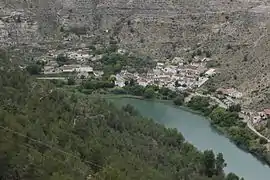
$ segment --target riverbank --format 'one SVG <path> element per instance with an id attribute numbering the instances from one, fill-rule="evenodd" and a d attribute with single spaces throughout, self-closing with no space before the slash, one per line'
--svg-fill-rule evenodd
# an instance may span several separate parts
<path id="1" fill-rule="evenodd" d="M 212 149 L 215 153 L 222 152 L 226 161 L 227 165 L 225 168 L 225 173 L 235 172 L 247 180 L 263 180 L 267 179 L 270 175 L 270 170 L 268 166 L 264 165 L 256 158 L 252 154 L 242 150 L 235 145 L 231 140 L 221 133 L 217 133 L 217 130 L 211 126 L 210 121 L 203 116 L 186 111 L 181 108 L 175 108 L 175 106 L 170 106 L 161 102 L 128 98 L 118 99 L 113 99 L 109 101 L 119 108 L 128 106 L 128 104 L 134 107 L 138 113 L 144 117 L 150 118 L 157 123 L 164 125 L 168 128 L 174 128 L 181 132 L 187 142 L 192 144 L 196 147 L 201 151 L 204 151 L 208 149 Z"/>
<path id="2" fill-rule="evenodd" d="M 189 112 L 197 114 L 202 115 L 207 118 L 210 122 L 212 128 L 216 130 L 218 133 L 223 135 L 229 139 L 235 145 L 242 150 L 251 154 L 255 157 L 261 162 L 270 166 L 270 162 L 267 158 L 269 152 L 266 151 L 265 146 L 265 145 L 255 133 L 251 131 L 243 124 L 242 123 L 240 119 L 234 119 L 240 124 L 234 124 L 235 127 L 223 127 L 220 125 L 214 123 L 211 119 L 210 114 L 206 116 L 204 112 L 197 110 L 195 110 L 190 107 L 186 104 L 183 106 L 175 106 L 172 100 L 166 100 L 146 99 L 142 98 L 144 97 L 129 95 L 107 95 L 102 97 L 110 99 L 117 98 L 129 98 L 142 100 L 159 102 L 182 109 Z M 210 113 L 214 112 L 213 111 L 212 109 Z"/>
<path id="3" fill-rule="evenodd" d="M 182 109 L 189 112 L 200 115 L 203 115 L 203 113 L 191 109 L 186 106 L 179 106 L 174 104 L 173 100 L 169 100 L 155 99 L 147 99 L 141 96 L 129 95 L 121 95 L 109 94 L 105 94 L 107 95 L 103 95 L 100 97 L 107 99 L 119 99 L 126 98 L 137 99 L 147 101 L 151 101 L 158 102 L 168 105 L 178 108 Z"/>
<path id="4" fill-rule="evenodd" d="M 240 149 L 247 153 L 250 153 L 251 154 L 258 160 L 262 163 L 268 165 L 270 168 L 270 160 L 269 162 L 266 158 L 266 155 L 262 154 L 260 154 L 249 148 L 250 147 L 244 146 L 242 145 L 237 143 L 234 139 L 234 137 L 227 132 L 226 129 L 223 128 L 215 125 L 211 124 L 211 127 L 216 130 L 219 134 L 224 135 L 226 137 L 235 145 Z"/>
<path id="5" fill-rule="evenodd" d="M 202 112 L 210 121 L 212 127 L 213 127 L 233 142 L 236 146 L 245 151 L 250 153 L 259 160 L 263 163 L 270 166 L 270 153 L 268 149 L 268 141 L 262 138 L 252 131 L 249 128 L 247 124 L 243 122 L 239 116 L 237 111 L 231 111 L 227 109 L 220 107 L 212 107 L 205 97 L 197 97 L 192 99 L 187 105 L 191 109 Z"/>
<path id="6" fill-rule="evenodd" d="M 223 109 L 219 117 L 215 120 L 217 123 L 213 123 L 210 116 L 217 107 L 217 106 L 210 104 L 210 97 L 204 97 L 194 96 L 190 102 L 186 103 L 184 102 L 184 98 L 180 102 L 179 104 L 175 105 L 175 98 L 180 97 L 184 97 L 186 95 L 174 93 L 170 90 L 166 88 L 159 88 L 155 86 L 151 86 L 143 87 L 136 85 L 132 86 L 128 85 L 128 86 L 124 88 L 100 89 L 90 90 L 90 92 L 84 91 L 89 89 L 83 89 L 83 87 L 75 89 L 77 93 L 87 94 L 94 97 L 100 96 L 106 99 L 124 98 L 128 98 L 160 102 L 172 106 L 177 107 L 190 112 L 201 115 L 208 118 L 213 128 L 219 131 L 228 138 L 238 147 L 243 150 L 252 154 L 262 162 L 267 163 L 270 167 L 270 155 L 269 151 L 265 148 L 265 144 L 262 144 L 260 138 L 253 132 L 247 128 L 245 123 L 244 125 L 239 118 L 239 116 L 229 112 L 227 110 Z M 224 119 L 221 117 L 228 117 Z"/>

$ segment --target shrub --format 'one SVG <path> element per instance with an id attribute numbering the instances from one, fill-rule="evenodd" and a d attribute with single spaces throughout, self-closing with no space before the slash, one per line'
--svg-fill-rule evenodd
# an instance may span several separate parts
<path id="1" fill-rule="evenodd" d="M 211 52 L 209 51 L 205 51 L 205 55 L 208 59 L 209 58 L 211 57 Z"/>
<path id="2" fill-rule="evenodd" d="M 75 78 L 71 77 L 69 77 L 68 80 L 67 84 L 70 85 L 75 85 Z"/>
<path id="3" fill-rule="evenodd" d="M 37 75 L 41 73 L 41 66 L 36 64 L 30 64 L 32 65 L 28 65 L 26 68 L 27 71 L 32 75 Z"/>
<path id="4" fill-rule="evenodd" d="M 174 102 L 174 104 L 179 106 L 183 105 L 184 101 L 184 96 L 177 96 L 179 97 L 175 98 L 173 102 Z"/>
<path id="5" fill-rule="evenodd" d="M 64 54 L 59 54 L 56 59 L 56 60 L 58 64 L 58 65 L 62 66 L 63 65 L 68 61 L 68 57 Z"/>
<path id="6" fill-rule="evenodd" d="M 155 92 L 153 88 L 151 87 L 147 88 L 144 92 L 144 97 L 148 99 L 150 99 L 154 98 L 155 94 Z"/>

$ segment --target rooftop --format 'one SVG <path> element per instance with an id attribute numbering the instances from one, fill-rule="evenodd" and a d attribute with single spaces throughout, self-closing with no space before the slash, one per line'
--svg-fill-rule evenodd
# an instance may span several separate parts
<path id="1" fill-rule="evenodd" d="M 270 115 L 270 109 L 264 109 L 264 113 L 267 115 Z"/>

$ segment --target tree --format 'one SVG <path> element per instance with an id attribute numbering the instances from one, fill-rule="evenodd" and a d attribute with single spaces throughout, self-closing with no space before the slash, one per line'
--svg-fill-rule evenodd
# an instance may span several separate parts
<path id="1" fill-rule="evenodd" d="M 114 73 L 119 73 L 122 69 L 122 65 L 120 63 L 116 63 L 114 66 Z"/>
<path id="2" fill-rule="evenodd" d="M 75 85 L 75 78 L 73 77 L 69 77 L 67 83 L 69 85 Z"/>
<path id="3" fill-rule="evenodd" d="M 71 180 L 74 178 L 72 178 L 67 175 L 61 174 L 60 172 L 56 172 L 54 173 L 50 176 L 49 180 Z"/>
<path id="4" fill-rule="evenodd" d="M 248 54 L 245 54 L 243 60 L 244 62 L 248 61 Z"/>
<path id="5" fill-rule="evenodd" d="M 231 50 L 232 48 L 231 44 L 227 44 L 226 47 L 229 51 L 230 48 Z"/>
<path id="6" fill-rule="evenodd" d="M 239 117 L 237 112 L 231 112 L 226 110 L 226 109 L 219 107 L 217 107 L 211 112 L 209 116 L 211 119 L 211 123 L 216 124 L 222 127 L 230 127 L 234 125 L 236 125 L 237 121 L 238 119 L 239 121 Z M 238 125 L 240 125 L 239 123 Z"/>
<path id="7" fill-rule="evenodd" d="M 32 65 L 28 65 L 26 68 L 27 71 L 32 75 L 37 75 L 41 73 L 41 67 L 39 65 L 35 64 L 30 64 Z"/>
<path id="8" fill-rule="evenodd" d="M 128 86 L 129 85 L 129 81 L 125 80 L 124 84 L 126 85 L 124 86 Z"/>
<path id="9" fill-rule="evenodd" d="M 216 159 L 216 163 L 215 161 L 216 165 L 216 175 L 221 175 L 223 172 L 223 168 L 227 166 L 226 165 L 225 161 L 223 157 L 223 154 L 222 153 L 218 153 Z"/>
<path id="10" fill-rule="evenodd" d="M 85 77 L 86 76 L 82 75 L 81 74 L 80 79 L 85 79 Z"/>
<path id="11" fill-rule="evenodd" d="M 174 104 L 180 106 L 184 103 L 184 96 L 179 96 L 181 95 L 177 96 L 174 100 Z"/>
<path id="12" fill-rule="evenodd" d="M 122 109 L 126 112 L 127 112 L 131 115 L 138 115 L 138 112 L 132 105 L 128 104 L 127 105 L 122 107 Z"/>
<path id="13" fill-rule="evenodd" d="M 90 156 L 91 162 L 93 162 L 91 165 L 90 163 L 91 167 L 95 173 L 101 170 L 101 169 L 105 162 L 105 158 L 102 152 L 102 147 L 100 145 L 96 145 L 98 146 L 91 148 L 93 149 Z"/>
<path id="14" fill-rule="evenodd" d="M 239 104 L 234 104 L 229 107 L 229 111 L 234 112 L 240 112 L 241 110 L 241 105 Z"/>
<path id="15" fill-rule="evenodd" d="M 188 101 L 188 106 L 194 110 L 196 110 L 206 113 L 208 113 L 209 109 L 209 104 L 210 106 L 209 99 L 208 97 L 194 96 L 194 98 L 193 96 L 189 102 Z"/>
<path id="16" fill-rule="evenodd" d="M 259 139 L 259 143 L 262 144 L 267 144 L 268 141 L 264 138 L 260 137 Z"/>
<path id="17" fill-rule="evenodd" d="M 202 53 L 201 49 L 198 49 L 196 53 L 199 57 Z"/>
<path id="18" fill-rule="evenodd" d="M 226 180 L 239 180 L 239 177 L 233 173 L 229 173 L 226 177 Z M 242 178 L 241 177 L 241 179 L 242 179 Z"/>
<path id="19" fill-rule="evenodd" d="M 212 177 L 214 175 L 215 171 L 215 156 L 212 150 L 205 150 L 203 153 L 203 163 L 205 167 L 205 173 L 208 177 Z"/>
<path id="20" fill-rule="evenodd" d="M 205 55 L 208 59 L 209 58 L 211 57 L 211 52 L 209 51 L 205 51 Z"/>
<path id="21" fill-rule="evenodd" d="M 180 85 L 178 80 L 176 81 L 175 82 L 175 87 L 180 87 L 182 85 Z"/>
<path id="22" fill-rule="evenodd" d="M 131 78 L 129 84 L 130 86 L 134 86 L 136 82 L 133 78 Z"/>
<path id="23" fill-rule="evenodd" d="M 120 170 L 119 170 L 115 168 L 109 167 L 107 167 L 103 169 L 102 172 L 101 171 L 98 175 L 98 178 L 95 179 L 113 180 L 122 180 L 126 179 L 122 177 L 121 174 Z"/>
<path id="24" fill-rule="evenodd" d="M 151 87 L 147 88 L 144 92 L 144 97 L 148 99 L 154 98 L 155 94 L 155 92 L 153 88 Z"/>
<path id="25" fill-rule="evenodd" d="M 59 66 L 61 66 L 65 64 L 68 60 L 68 57 L 64 54 L 59 54 L 56 58 L 56 60 Z"/>
<path id="26" fill-rule="evenodd" d="M 160 87 L 159 93 L 160 93 L 164 96 L 168 96 L 170 91 L 172 91 L 170 89 L 166 87 L 162 87 L 161 89 Z"/>
<path id="27" fill-rule="evenodd" d="M 144 87 L 140 85 L 137 84 L 137 85 L 132 86 L 132 91 L 134 95 L 139 96 L 143 96 L 144 92 Z"/>
<path id="28" fill-rule="evenodd" d="M 172 99 L 176 98 L 177 94 L 175 91 L 170 90 L 168 96 L 171 100 Z"/>

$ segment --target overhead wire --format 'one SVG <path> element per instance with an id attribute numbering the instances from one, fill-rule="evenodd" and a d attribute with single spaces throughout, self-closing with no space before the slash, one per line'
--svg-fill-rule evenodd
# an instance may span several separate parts
<path id="1" fill-rule="evenodd" d="M 59 163 L 63 164 L 64 165 L 68 165 L 70 169 L 71 168 L 74 172 L 78 172 L 84 176 L 86 175 L 86 172 L 83 172 L 82 169 L 71 167 L 70 166 L 70 165 L 58 159 L 51 156 L 46 155 L 43 153 L 42 152 L 42 157 L 47 157 L 45 158 L 51 159 L 58 162 Z M 17 145 L 24 148 L 28 149 L 32 149 L 32 150 L 36 151 L 38 150 L 34 148 L 28 143 L 22 143 L 20 144 L 15 144 Z M 14 142 L 9 141 L 11 140 L 5 137 L 1 137 L 8 141 L 12 143 Z"/>
<path id="2" fill-rule="evenodd" d="M 103 167 L 93 162 L 88 160 L 84 160 L 79 157 L 74 155 L 59 148 L 56 148 L 51 145 L 35 139 L 21 133 L 4 126 L 0 125 L 0 128 L 8 132 L 10 132 L 17 135 L 28 139 L 39 144 L 41 144 L 49 148 L 51 149 L 49 150 L 54 150 L 58 151 L 58 152 L 69 156 L 81 161 L 87 165 L 88 164 L 89 164 L 96 167 L 100 169 L 104 168 Z M 48 158 L 50 158 L 56 161 L 57 161 L 62 164 L 66 164 L 65 163 L 58 159 L 53 157 L 42 154 L 44 156 Z M 32 146 L 28 143 L 24 143 L 24 145 L 20 144 L 19 146 L 22 146 L 36 150 L 35 148 L 31 147 Z M 80 169 L 75 168 L 77 169 L 71 167 L 71 169 L 75 170 L 74 169 L 79 171 L 79 173 L 85 176 L 86 172 L 84 172 Z M 94 177 L 98 180 L 101 180 L 101 177 L 97 176 Z M 109 165 L 108 165 L 105 167 L 112 169 L 114 169 Z M 5 139 L 10 142 L 6 137 Z M 90 167 L 89 170 L 90 172 Z"/>
<path id="3" fill-rule="evenodd" d="M 32 141 L 45 146 L 51 149 L 55 149 L 54 150 L 66 155 L 85 162 L 86 163 L 90 164 L 91 165 L 102 169 L 103 167 L 91 161 L 87 160 L 83 160 L 79 157 L 74 155 L 59 148 L 55 147 L 52 147 L 54 146 L 47 143 L 45 143 L 39 140 L 37 140 L 26 135 L 16 131 L 7 127 L 5 127 L 1 125 L 0 124 L 0 128 L 6 131 L 11 132 L 12 132 L 12 133 L 17 135 L 28 139 Z"/>

